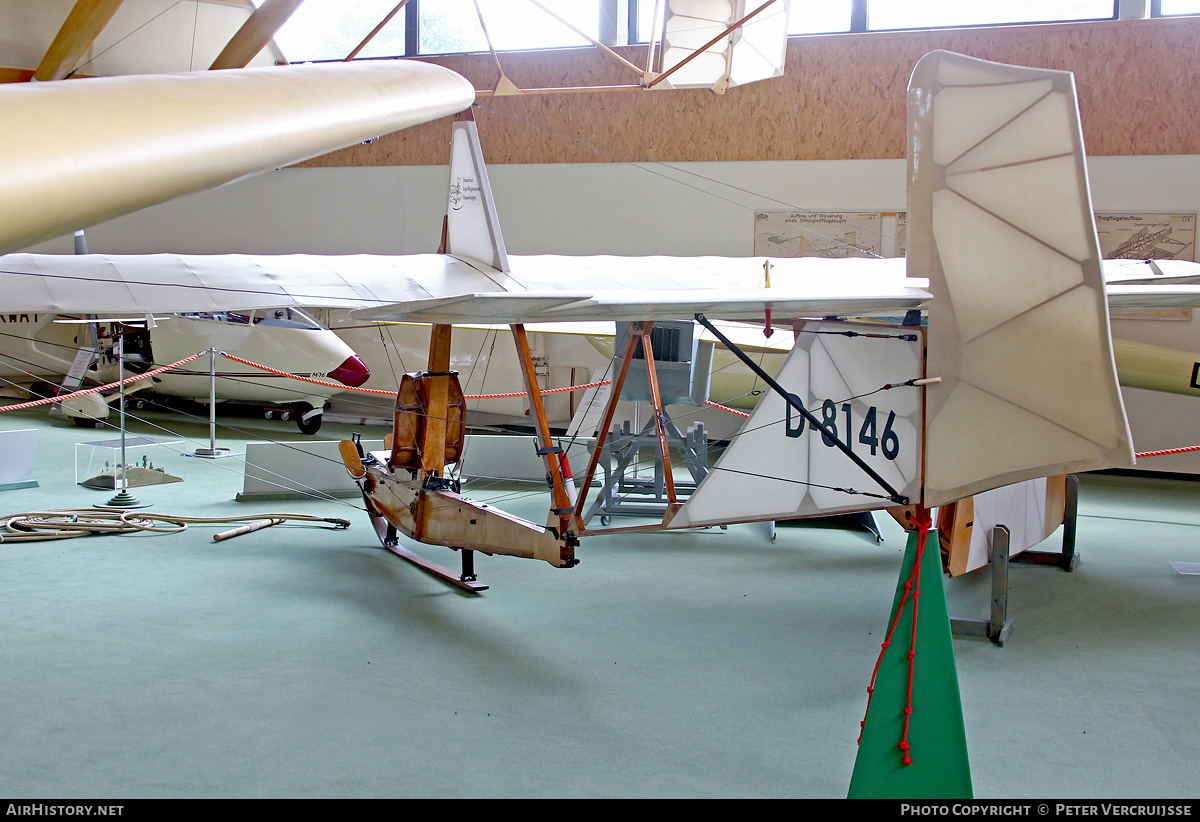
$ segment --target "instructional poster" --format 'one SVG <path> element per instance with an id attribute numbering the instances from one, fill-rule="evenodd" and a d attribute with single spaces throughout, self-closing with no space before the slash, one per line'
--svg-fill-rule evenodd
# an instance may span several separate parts
<path id="1" fill-rule="evenodd" d="M 1195 260 L 1196 213 L 1146 213 L 1096 212 L 1095 218 L 1102 259 L 1157 260 Z M 1147 312 L 1113 313 L 1112 318 L 1190 321 L 1192 314 L 1190 307 Z"/>
<path id="2" fill-rule="evenodd" d="M 895 212 L 895 229 L 893 233 L 894 239 L 894 253 L 886 256 L 901 257 L 906 257 L 907 249 L 907 216 L 905 211 Z M 883 215 L 885 223 L 884 230 L 886 235 L 887 229 L 887 218 L 891 215 L 884 213 Z"/>
<path id="3" fill-rule="evenodd" d="M 755 212 L 754 255 L 772 257 L 819 257 L 835 259 L 853 257 L 882 257 L 881 230 L 882 215 L 878 212 L 843 212 L 809 211 L 805 212 Z"/>
<path id="4" fill-rule="evenodd" d="M 1095 217 L 1102 258 L 1109 259 L 1153 260 L 1164 259 L 1195 261 L 1196 214 L 1097 212 Z"/>

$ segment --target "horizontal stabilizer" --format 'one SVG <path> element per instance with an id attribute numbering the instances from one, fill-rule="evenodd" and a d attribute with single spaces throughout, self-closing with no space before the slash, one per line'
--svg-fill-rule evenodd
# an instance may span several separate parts
<path id="1" fill-rule="evenodd" d="M 923 307 L 930 296 L 922 289 L 900 286 L 889 291 L 856 294 L 836 283 L 821 283 L 799 292 L 781 288 L 642 291 L 620 290 L 585 293 L 556 292 L 540 293 L 488 293 L 409 302 L 352 312 L 357 319 L 455 324 L 484 322 L 497 323 L 523 323 L 590 320 L 639 321 L 692 318 L 697 313 L 728 320 L 757 320 L 769 309 L 777 316 L 856 316 L 880 312 L 899 313 Z"/>

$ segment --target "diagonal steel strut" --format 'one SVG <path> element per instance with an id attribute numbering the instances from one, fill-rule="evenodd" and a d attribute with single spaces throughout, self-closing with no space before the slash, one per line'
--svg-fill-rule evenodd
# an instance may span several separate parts
<path id="1" fill-rule="evenodd" d="M 731 351 L 790 406 L 803 416 L 810 425 L 826 437 L 882 488 L 886 491 L 890 499 L 898 505 L 909 505 L 909 499 L 901 494 L 860 457 L 845 443 L 830 432 L 801 402 L 788 392 L 735 344 L 724 335 L 703 315 L 698 313 L 694 319 L 716 336 L 719 341 Z"/>

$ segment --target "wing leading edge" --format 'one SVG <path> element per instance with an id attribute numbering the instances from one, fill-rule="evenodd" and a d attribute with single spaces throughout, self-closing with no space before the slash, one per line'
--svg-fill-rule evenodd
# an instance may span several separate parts
<path id="1" fill-rule="evenodd" d="M 473 86 L 461 76 L 435 65 L 400 60 L 257 68 L 169 75 L 129 76 L 0 85 L 0 246 L 0 252 L 17 249 L 189 193 L 201 191 L 460 111 L 474 101 Z"/>

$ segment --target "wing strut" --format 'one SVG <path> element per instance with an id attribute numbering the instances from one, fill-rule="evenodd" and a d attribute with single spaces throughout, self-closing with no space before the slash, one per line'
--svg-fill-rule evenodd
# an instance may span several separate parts
<path id="1" fill-rule="evenodd" d="M 881 487 L 887 492 L 889 499 L 899 505 L 909 505 L 910 499 L 902 495 L 897 490 L 856 454 L 840 439 L 832 433 L 813 415 L 808 411 L 796 397 L 787 391 L 736 345 L 732 342 L 701 314 L 697 313 L 694 319 L 715 335 L 720 342 L 733 353 L 789 405 L 804 417 L 814 430 L 819 431 Z"/>

